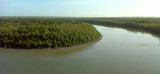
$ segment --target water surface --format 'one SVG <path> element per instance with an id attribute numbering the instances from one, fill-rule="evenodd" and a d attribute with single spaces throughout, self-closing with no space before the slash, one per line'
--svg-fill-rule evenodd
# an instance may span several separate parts
<path id="1" fill-rule="evenodd" d="M 70 53 L 58 55 L 39 55 L 29 53 L 21 52 L 4 52 L 0 51 L 0 74 L 160 74 L 160 44 L 159 39 L 149 34 L 138 32 L 136 33 L 130 32 L 126 30 L 118 28 L 112 28 L 101 26 L 94 25 L 101 34 L 102 34 L 103 38 L 98 42 L 90 46 L 78 51 Z"/>

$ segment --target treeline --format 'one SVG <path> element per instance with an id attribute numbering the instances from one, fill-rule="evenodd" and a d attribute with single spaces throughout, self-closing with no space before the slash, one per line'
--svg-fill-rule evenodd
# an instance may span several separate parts
<path id="1" fill-rule="evenodd" d="M 143 30 L 147 32 L 156 33 L 154 34 L 160 35 L 160 18 L 139 18 L 141 17 L 137 18 L 136 17 L 134 18 L 128 17 L 124 18 L 120 18 L 120 17 L 118 18 L 78 18 L 78 20 L 94 24 L 108 26 L 114 27 L 129 28 Z"/>
<path id="2" fill-rule="evenodd" d="M 0 47 L 9 48 L 27 48 L 25 49 L 34 48 L 49 48 L 64 47 L 87 42 L 94 40 L 100 36 L 100 34 L 92 25 L 82 22 L 75 21 L 66 19 L 67 18 L 50 18 L 44 17 L 46 18 L 40 17 L 1 17 L 0 20 Z"/>

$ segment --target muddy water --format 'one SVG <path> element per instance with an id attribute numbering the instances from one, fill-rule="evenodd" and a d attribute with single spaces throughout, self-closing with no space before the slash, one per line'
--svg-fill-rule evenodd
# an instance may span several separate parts
<path id="1" fill-rule="evenodd" d="M 21 52 L 0 52 L 0 74 L 160 74 L 160 43 L 158 38 L 156 38 L 149 34 L 144 34 L 140 32 L 135 33 L 127 31 L 127 30 L 116 28 L 111 28 L 102 26 L 98 26 L 94 25 L 97 29 L 102 34 L 103 38 L 98 42 L 88 47 L 83 48 L 82 50 L 69 53 L 65 54 L 51 55 L 39 55 L 29 53 Z"/>

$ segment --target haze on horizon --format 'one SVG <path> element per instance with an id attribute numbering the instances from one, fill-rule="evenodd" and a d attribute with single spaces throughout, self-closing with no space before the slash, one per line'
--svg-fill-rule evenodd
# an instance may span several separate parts
<path id="1" fill-rule="evenodd" d="M 159 5 L 160 1 L 158 0 L 0 0 L 0 16 L 60 16 L 79 17 L 160 17 L 160 9 L 159 11 L 160 3 Z"/>

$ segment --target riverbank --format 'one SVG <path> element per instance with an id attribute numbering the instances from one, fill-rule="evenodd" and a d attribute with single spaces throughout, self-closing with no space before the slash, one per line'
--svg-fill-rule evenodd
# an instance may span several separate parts
<path id="1" fill-rule="evenodd" d="M 74 45 L 88 42 L 94 40 L 99 37 L 100 33 L 97 31 L 95 27 L 88 23 L 82 22 L 77 21 L 66 18 L 42 17 L 43 18 L 37 17 L 1 17 L 0 20 L 1 20 L 0 25 L 0 47 L 4 48 L 8 48 L 25 49 L 36 49 L 51 48 L 66 47 Z"/>
<path id="2" fill-rule="evenodd" d="M 51 48 L 37 49 L 31 49 L 27 50 L 25 49 L 21 49 L 7 48 L 0 48 L 0 51 L 5 52 L 27 52 L 25 53 L 29 52 L 27 53 L 38 54 L 42 55 L 57 54 L 65 54 L 70 53 L 75 51 L 79 51 L 83 48 L 87 47 L 101 40 L 102 39 L 102 35 L 101 34 L 98 38 L 92 41 L 85 43 L 75 45 L 67 47 L 61 47 L 55 48 Z"/>
<path id="3" fill-rule="evenodd" d="M 92 24 L 102 25 L 103 26 L 112 27 L 121 28 L 129 30 L 134 29 L 134 30 L 146 32 L 151 34 L 155 36 L 156 37 L 160 37 L 160 24 L 159 26 L 160 22 L 160 18 L 150 18 L 152 17 L 148 18 L 150 17 L 146 18 L 138 17 L 137 18 L 135 17 L 130 18 L 132 17 L 120 17 L 122 18 L 118 17 L 120 18 L 81 18 L 77 19 L 77 20 L 85 22 Z"/>

